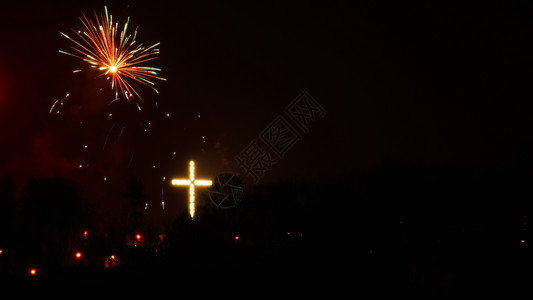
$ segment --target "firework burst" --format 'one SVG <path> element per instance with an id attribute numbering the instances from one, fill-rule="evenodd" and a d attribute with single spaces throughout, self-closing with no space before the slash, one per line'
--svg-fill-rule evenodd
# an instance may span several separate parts
<path id="1" fill-rule="evenodd" d="M 157 59 L 159 52 L 159 42 L 148 47 L 143 47 L 143 43 L 136 43 L 137 29 L 132 34 L 128 33 L 129 17 L 119 31 L 119 22 L 113 23 L 113 17 L 108 12 L 107 7 L 104 7 L 104 14 L 99 15 L 95 12 L 95 22 L 87 18 L 84 13 L 80 19 L 83 26 L 81 30 L 71 30 L 75 33 L 74 39 L 60 31 L 61 35 L 71 41 L 75 45 L 71 45 L 72 53 L 60 50 L 59 52 L 81 59 L 89 64 L 91 69 L 101 72 L 100 76 L 106 76 L 111 82 L 111 89 L 115 91 L 115 101 L 121 93 L 128 101 L 136 97 L 142 102 L 142 98 L 131 84 L 135 82 L 151 87 L 155 92 L 159 93 L 155 87 L 154 79 L 167 80 L 156 75 L 161 69 L 142 65 Z"/>

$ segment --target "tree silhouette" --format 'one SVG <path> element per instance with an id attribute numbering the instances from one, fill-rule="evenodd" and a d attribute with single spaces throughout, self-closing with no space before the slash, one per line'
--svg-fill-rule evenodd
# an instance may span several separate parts
<path id="1" fill-rule="evenodd" d="M 18 252 L 28 261 L 39 265 L 43 268 L 55 269 L 67 264 L 76 242 L 76 237 L 86 219 L 78 189 L 73 181 L 57 177 L 49 179 L 28 179 L 26 187 L 22 191 L 20 211 L 18 222 Z"/>
<path id="2" fill-rule="evenodd" d="M 0 183 L 0 247 L 3 253 L 1 254 L 5 257 L 8 256 L 14 246 L 14 239 L 16 235 L 13 222 L 16 215 L 16 208 L 15 193 L 17 188 L 14 184 L 11 176 L 5 176 Z M 0 272 L 7 274 L 10 270 L 9 259 L 5 259 L 0 260 Z"/>
<path id="3" fill-rule="evenodd" d="M 135 236 L 138 232 L 140 226 L 143 219 L 143 210 L 146 198 L 143 192 L 144 187 L 140 179 L 137 179 L 133 177 L 130 177 L 127 182 L 127 192 L 123 193 L 123 196 L 128 199 L 128 203 L 129 209 L 127 214 L 126 223 L 127 230 L 129 231 L 128 237 L 130 245 L 135 242 Z"/>

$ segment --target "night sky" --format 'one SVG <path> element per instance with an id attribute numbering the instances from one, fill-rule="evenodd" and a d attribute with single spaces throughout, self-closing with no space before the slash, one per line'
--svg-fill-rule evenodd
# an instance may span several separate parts
<path id="1" fill-rule="evenodd" d="M 525 3 L 505 4 L 495 1 L 466 4 L 461 1 L 416 1 L 408 3 L 361 1 L 256 3 L 247 1 L 227 3 L 206 1 L 180 2 L 173 4 L 150 1 L 77 2 L 22 1 L 2 5 L 0 12 L 0 139 L 0 174 L 11 174 L 22 184 L 27 177 L 61 176 L 75 179 L 89 191 L 124 191 L 128 176 L 140 177 L 151 200 L 158 201 L 163 175 L 168 179 L 186 176 L 188 160 L 195 159 L 199 177 L 212 177 L 221 172 L 227 171 L 243 175 L 234 158 L 304 89 L 328 112 L 325 117 L 312 122 L 310 129 L 257 184 L 297 178 L 320 180 L 362 170 L 372 170 L 389 161 L 413 164 L 445 165 L 463 163 L 490 166 L 514 165 L 527 158 L 527 150 L 531 142 L 530 94 L 532 25 L 528 13 L 532 8 Z M 156 82 L 160 95 L 142 86 L 138 88 L 145 100 L 142 111 L 124 101 L 108 105 L 113 96 L 109 83 L 90 70 L 74 74 L 72 70 L 88 68 L 82 61 L 59 53 L 71 45 L 58 33 L 80 28 L 80 13 L 102 12 L 105 4 L 117 21 L 130 16 L 132 26 L 139 26 L 138 40 L 148 45 L 161 41 L 159 59 L 154 62 L 167 82 Z M 68 94 L 59 114 L 49 114 L 51 105 Z"/>
<path id="2" fill-rule="evenodd" d="M 57 271 L 57 288 L 79 292 L 78 287 L 96 293 L 113 288 L 123 299 L 125 289 L 137 297 L 138 280 L 145 279 L 147 296 L 157 289 L 163 295 L 182 287 L 204 291 L 206 282 L 220 284 L 209 291 L 235 293 L 235 281 L 242 280 L 249 290 L 297 291 L 336 290 L 353 293 L 398 291 L 388 283 L 399 284 L 409 299 L 445 298 L 465 292 L 492 294 L 491 287 L 529 292 L 533 262 L 531 251 L 531 180 L 533 176 L 532 102 L 533 4 L 526 1 L 279 1 L 10 1 L 0 4 L 0 267 L 0 281 L 17 294 L 27 288 L 29 270 L 37 265 L 42 278 Z M 106 7 L 121 24 L 130 16 L 130 29 L 138 27 L 137 40 L 147 46 L 160 42 L 158 59 L 150 63 L 166 81 L 155 81 L 159 94 L 146 86 L 134 85 L 145 101 L 137 109 L 136 103 L 116 98 L 107 80 L 81 60 L 58 52 L 70 50 L 71 42 L 59 34 L 80 28 L 82 12 L 92 19 Z M 244 200 L 237 209 L 220 210 L 207 205 L 205 189 L 197 193 L 199 218 L 189 219 L 187 188 L 170 186 L 171 178 L 187 178 L 189 160 L 195 160 L 197 179 L 212 179 L 223 173 L 237 174 L 245 184 Z M 270 125 L 285 123 L 298 138 L 260 178 L 254 178 L 237 160 L 252 143 L 263 142 Z M 288 108 L 304 94 L 323 110 L 303 129 L 288 117 Z M 113 267 L 103 262 L 116 254 L 120 262 Z M 73 258 L 73 251 L 81 251 L 82 259 Z M 90 278 L 92 287 L 78 278 Z"/>

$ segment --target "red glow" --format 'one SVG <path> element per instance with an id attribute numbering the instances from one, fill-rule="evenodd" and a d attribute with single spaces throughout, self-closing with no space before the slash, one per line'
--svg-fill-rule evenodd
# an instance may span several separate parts
<path id="1" fill-rule="evenodd" d="M 75 257 L 79 259 L 79 257 L 80 259 L 82 255 L 81 252 L 77 252 L 75 255 Z"/>
<path id="2" fill-rule="evenodd" d="M 136 237 L 137 240 L 140 240 L 141 239 L 141 235 L 139 234 L 137 234 Z"/>
<path id="3" fill-rule="evenodd" d="M 238 235 L 233 238 L 237 241 L 238 239 L 239 241 L 239 236 Z"/>
<path id="4" fill-rule="evenodd" d="M 2 78 L 0 76 L 0 108 L 3 103 L 3 101 L 2 101 L 4 97 L 4 91 L 2 82 L 3 82 Z"/>
<path id="5" fill-rule="evenodd" d="M 32 270 L 31 268 L 29 272 L 30 274 L 31 275 L 36 275 L 37 272 L 36 269 L 32 268 Z"/>

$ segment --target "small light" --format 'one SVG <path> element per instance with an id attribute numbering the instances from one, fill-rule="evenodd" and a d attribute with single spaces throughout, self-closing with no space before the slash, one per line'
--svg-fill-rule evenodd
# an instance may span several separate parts
<path id="1" fill-rule="evenodd" d="M 137 240 L 140 240 L 141 239 L 141 235 L 139 234 L 137 234 L 136 237 Z"/>
<path id="2" fill-rule="evenodd" d="M 37 271 L 37 270 L 33 268 L 32 269 L 31 268 L 29 272 L 30 274 L 31 275 L 36 275 Z"/>
<path id="3" fill-rule="evenodd" d="M 80 163 L 78 167 L 81 168 L 84 166 L 81 164 Z"/>
<path id="4" fill-rule="evenodd" d="M 239 236 L 237 234 L 234 238 L 235 241 L 239 240 Z"/>
<path id="5" fill-rule="evenodd" d="M 82 257 L 82 256 L 81 252 L 76 252 L 75 257 L 78 259 Z"/>
<path id="6" fill-rule="evenodd" d="M 167 112 L 166 117 L 169 118 L 170 116 L 169 112 L 168 114 Z"/>
<path id="7" fill-rule="evenodd" d="M 3 249 L 0 249 L 0 254 L 2 254 L 3 253 Z"/>
<path id="8" fill-rule="evenodd" d="M 84 231 L 83 234 L 85 238 L 87 237 L 88 233 L 88 231 Z"/>
<path id="9" fill-rule="evenodd" d="M 289 236 L 291 233 L 289 232 L 285 233 Z"/>
<path id="10" fill-rule="evenodd" d="M 115 260 L 115 255 L 111 255 L 110 258 L 113 260 Z"/>
<path id="11" fill-rule="evenodd" d="M 525 240 L 523 239 L 522 238 L 521 243 L 525 243 Z"/>
<path id="12" fill-rule="evenodd" d="M 84 145 L 84 149 L 87 149 L 88 147 L 88 145 Z"/>

